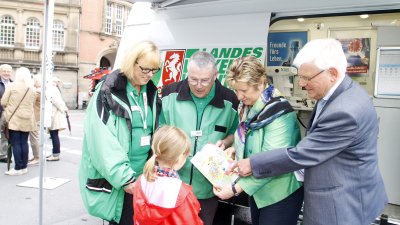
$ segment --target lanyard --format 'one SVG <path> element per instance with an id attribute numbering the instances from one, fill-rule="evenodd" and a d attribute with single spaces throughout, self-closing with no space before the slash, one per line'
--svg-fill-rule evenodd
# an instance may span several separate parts
<path id="1" fill-rule="evenodd" d="M 143 124 L 143 127 L 146 131 L 147 129 L 147 115 L 148 111 L 147 96 L 146 92 L 143 92 L 143 100 L 145 109 L 144 110 L 145 112 L 143 116 L 143 111 L 141 107 L 140 106 L 139 102 L 135 99 L 133 92 L 129 93 L 131 94 L 133 100 L 137 106 L 139 111 L 140 111 L 141 116 Z M 139 94 L 139 99 L 140 97 L 140 92 Z"/>

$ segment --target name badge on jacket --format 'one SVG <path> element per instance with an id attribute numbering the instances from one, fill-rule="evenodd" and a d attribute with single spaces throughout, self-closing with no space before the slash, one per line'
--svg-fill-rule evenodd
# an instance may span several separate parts
<path id="1" fill-rule="evenodd" d="M 143 136 L 142 138 L 141 136 L 140 142 L 140 146 L 149 146 L 150 144 L 151 137 L 149 136 Z"/>

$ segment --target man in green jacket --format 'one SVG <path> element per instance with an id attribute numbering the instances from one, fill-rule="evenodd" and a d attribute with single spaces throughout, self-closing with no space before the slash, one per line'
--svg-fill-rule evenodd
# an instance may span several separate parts
<path id="1" fill-rule="evenodd" d="M 165 86 L 162 90 L 162 110 L 160 116 L 160 124 L 172 125 L 181 128 L 190 137 L 192 144 L 191 153 L 182 169 L 178 171 L 180 176 L 183 181 L 193 186 L 193 190 L 201 205 L 201 209 L 200 216 L 205 225 L 212 225 L 214 216 L 218 206 L 218 202 L 212 191 L 212 184 L 190 163 L 190 159 L 207 143 L 215 143 L 219 146 L 224 149 L 232 144 L 233 140 L 233 135 L 236 129 L 238 122 L 238 118 L 237 109 L 239 101 L 233 91 L 221 85 L 217 78 L 218 73 L 215 60 L 212 55 L 206 52 L 199 51 L 193 54 L 189 60 L 187 79 L 182 81 Z"/>

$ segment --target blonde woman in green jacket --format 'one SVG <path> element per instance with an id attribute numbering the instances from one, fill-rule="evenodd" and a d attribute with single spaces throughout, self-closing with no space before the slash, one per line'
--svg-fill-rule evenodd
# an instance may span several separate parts
<path id="1" fill-rule="evenodd" d="M 227 149 L 227 153 L 235 156 L 237 160 L 250 157 L 251 155 L 259 152 L 268 151 L 275 148 L 294 146 L 300 141 L 300 131 L 295 112 L 286 99 L 281 97 L 279 91 L 267 83 L 266 71 L 264 67 L 258 59 L 252 56 L 248 56 L 235 59 L 229 69 L 226 79 L 229 86 L 233 88 L 239 100 L 241 101 L 238 109 L 240 122 L 235 135 L 234 148 Z M 252 225 L 293 225 L 297 224 L 297 220 L 300 212 L 303 200 L 303 192 L 302 183 L 297 180 L 293 172 L 279 176 L 262 179 L 256 179 L 252 176 L 242 177 L 230 186 L 214 188 L 214 193 L 222 199 L 228 199 L 244 191 L 250 196 L 250 206 L 252 221 Z"/>
<path id="2" fill-rule="evenodd" d="M 105 76 L 97 86 L 87 109 L 85 118 L 82 157 L 79 171 L 80 189 L 83 202 L 86 208 L 91 215 L 110 221 L 109 225 L 133 225 L 133 194 L 136 178 L 142 174 L 144 166 L 151 152 L 150 140 L 156 125 L 159 108 L 156 106 L 159 101 L 157 89 L 151 79 L 159 70 L 161 60 L 158 48 L 152 41 L 142 41 L 135 44 L 126 54 L 120 68 Z"/>

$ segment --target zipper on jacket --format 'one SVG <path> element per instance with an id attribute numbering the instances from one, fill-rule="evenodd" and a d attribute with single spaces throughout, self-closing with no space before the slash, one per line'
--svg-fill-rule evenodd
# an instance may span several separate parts
<path id="1" fill-rule="evenodd" d="M 195 165 L 191 164 L 191 168 L 190 177 L 189 185 L 192 185 L 193 174 L 194 170 L 194 166 Z M 196 136 L 195 139 L 194 147 L 194 151 L 193 156 L 196 154 L 197 148 L 198 136 Z"/>
<path id="2" fill-rule="evenodd" d="M 201 127 L 202 120 L 204 113 L 204 112 L 206 109 L 208 105 L 204 108 L 204 109 L 200 119 L 200 124 L 197 124 L 197 119 L 196 122 L 196 130 L 199 130 Z M 195 137 L 193 156 L 195 155 L 197 151 L 198 137 L 198 136 Z M 190 178 L 189 185 L 192 185 L 193 174 L 194 170 L 194 166 L 192 163 L 191 167 Z M 197 107 L 195 104 L 196 108 L 196 113 L 197 111 Z"/>

